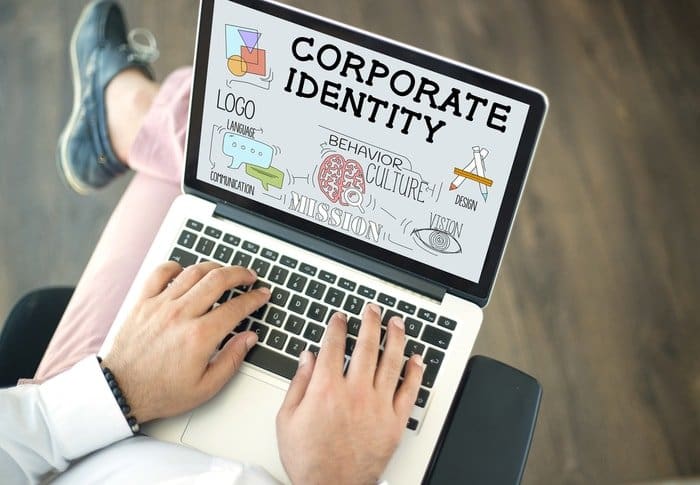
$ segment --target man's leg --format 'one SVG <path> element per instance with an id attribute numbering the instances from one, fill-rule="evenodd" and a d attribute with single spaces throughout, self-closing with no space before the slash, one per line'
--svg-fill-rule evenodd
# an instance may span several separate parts
<path id="1" fill-rule="evenodd" d="M 148 86 L 129 76 L 134 74 L 127 71 L 117 76 L 107 90 L 107 110 L 112 143 L 118 156 L 137 172 L 113 213 L 97 245 L 35 375 L 35 380 L 44 380 L 68 368 L 85 356 L 97 352 L 104 339 L 154 237 L 173 199 L 180 193 L 179 186 L 184 164 L 183 150 L 191 79 L 191 68 L 174 71 L 166 80 L 154 98 L 147 96 Z M 112 100 L 110 89 L 125 90 Z"/>

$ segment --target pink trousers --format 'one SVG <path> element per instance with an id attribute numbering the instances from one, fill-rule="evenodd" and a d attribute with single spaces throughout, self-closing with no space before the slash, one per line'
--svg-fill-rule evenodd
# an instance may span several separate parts
<path id="1" fill-rule="evenodd" d="M 87 355 L 97 353 L 111 325 L 171 203 L 180 192 L 180 183 L 184 167 L 184 142 L 186 133 L 189 96 L 191 84 L 191 67 L 176 70 L 165 80 L 146 117 L 129 153 L 128 164 L 136 173 L 115 209 L 82 275 L 70 302 L 34 376 L 34 381 L 42 381 L 65 370 Z"/>

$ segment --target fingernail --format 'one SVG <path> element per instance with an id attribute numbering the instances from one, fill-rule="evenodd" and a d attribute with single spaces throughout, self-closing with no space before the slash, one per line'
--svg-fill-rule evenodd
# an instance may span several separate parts
<path id="1" fill-rule="evenodd" d="M 271 291 L 269 288 L 265 287 L 260 287 L 258 290 L 263 294 L 267 296 L 269 296 L 271 295 Z"/>
<path id="2" fill-rule="evenodd" d="M 419 354 L 415 354 L 411 357 L 415 360 L 413 361 L 422 368 L 425 369 L 425 366 L 423 362 L 422 356 Z"/>
<path id="3" fill-rule="evenodd" d="M 343 322 L 347 322 L 347 318 L 345 314 L 341 312 L 335 312 L 333 316 L 336 319 Z"/>
<path id="4" fill-rule="evenodd" d="M 305 350 L 301 353 L 298 367 L 302 367 L 308 364 L 310 360 L 310 352 Z"/>
<path id="5" fill-rule="evenodd" d="M 252 349 L 256 344 L 258 340 L 257 334 L 252 333 L 248 335 L 245 340 L 245 343 L 248 350 Z"/>
<path id="6" fill-rule="evenodd" d="M 248 269 L 249 273 L 253 276 L 251 277 L 257 278 L 257 273 L 252 269 Z"/>
<path id="7" fill-rule="evenodd" d="M 397 316 L 395 316 L 391 318 L 391 323 L 395 325 L 398 329 L 405 330 L 405 327 L 404 322 L 402 318 Z"/>
<path id="8" fill-rule="evenodd" d="M 380 315 L 380 310 L 379 306 L 373 303 L 371 303 L 367 305 L 367 308 L 378 315 Z"/>

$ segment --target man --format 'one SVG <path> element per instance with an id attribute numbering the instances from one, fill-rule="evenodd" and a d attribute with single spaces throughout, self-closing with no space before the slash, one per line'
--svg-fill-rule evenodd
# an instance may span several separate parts
<path id="1" fill-rule="evenodd" d="M 57 474 L 57 482 L 142 482 L 202 480 L 206 483 L 269 483 L 273 479 L 263 471 L 247 465 L 215 458 L 191 449 L 134 434 L 144 422 L 185 412 L 209 400 L 231 379 L 258 338 L 252 331 L 238 334 L 216 352 L 221 340 L 245 317 L 267 302 L 270 292 L 263 288 L 246 293 L 208 311 L 225 290 L 254 282 L 257 276 L 247 269 L 208 262 L 184 268 L 171 261 L 160 266 L 146 282 L 142 294 L 114 342 L 111 352 L 99 362 L 95 354 L 108 330 L 165 211 L 178 191 L 191 71 L 177 70 L 161 86 L 153 82 L 146 49 L 130 47 L 121 10 L 113 1 L 98 1 L 87 6 L 77 25 L 71 43 L 76 103 L 58 145 L 58 165 L 68 184 L 81 193 L 100 187 L 130 168 L 137 172 L 108 224 L 35 376 L 42 384 L 26 384 L 0 391 L 0 475 L 5 483 L 35 482 Z M 397 389 L 404 346 L 404 324 L 398 317 L 390 320 L 385 349 L 379 361 L 380 318 L 378 307 L 367 305 L 349 370 L 343 375 L 346 321 L 340 313 L 331 318 L 318 358 L 305 351 L 276 421 L 280 457 L 292 483 L 376 483 L 398 444 L 421 382 L 423 367 L 419 357 L 410 358 L 402 384 Z"/>

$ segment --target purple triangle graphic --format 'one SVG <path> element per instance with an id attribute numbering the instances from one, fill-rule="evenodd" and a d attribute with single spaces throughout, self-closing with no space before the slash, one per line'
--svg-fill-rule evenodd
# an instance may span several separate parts
<path id="1" fill-rule="evenodd" d="M 240 36 L 249 52 L 252 53 L 254 48 L 258 43 L 258 41 L 261 35 L 259 32 L 241 29 L 238 29 Z"/>

